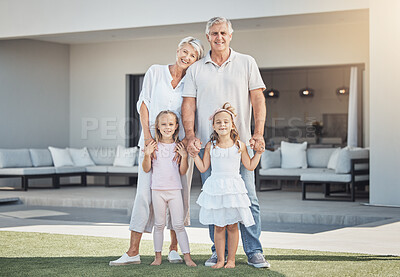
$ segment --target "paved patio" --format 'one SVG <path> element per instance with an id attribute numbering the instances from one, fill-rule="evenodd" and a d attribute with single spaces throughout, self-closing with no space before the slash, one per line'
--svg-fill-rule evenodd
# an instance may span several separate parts
<path id="1" fill-rule="evenodd" d="M 261 210 L 262 224 L 262 231 L 261 240 L 264 247 L 271 248 L 283 248 L 334 251 L 388 255 L 400 255 L 400 208 L 379 207 L 364 205 L 366 199 L 356 202 L 343 202 L 301 201 L 301 192 L 285 191 L 267 191 L 258 193 Z M 24 205 L 0 205 L 0 230 L 54 233 L 129 238 L 128 226 L 129 216 L 136 190 L 136 187 L 118 187 L 108 188 L 96 186 L 86 187 L 63 187 L 59 189 L 33 189 L 26 192 L 20 191 L 0 191 L 0 198 L 19 197 Z M 198 215 L 199 207 L 195 202 L 200 192 L 200 186 L 193 185 L 191 196 L 191 210 L 192 226 L 187 228 L 191 243 L 210 243 L 208 236 L 208 230 L 198 222 Z M 151 234 L 145 234 L 144 239 L 152 239 Z"/>

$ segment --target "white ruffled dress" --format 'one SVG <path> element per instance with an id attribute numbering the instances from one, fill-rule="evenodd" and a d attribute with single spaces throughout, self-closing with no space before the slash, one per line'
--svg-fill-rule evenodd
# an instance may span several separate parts
<path id="1" fill-rule="evenodd" d="M 250 208 L 251 204 L 244 181 L 241 177 L 240 172 L 241 153 L 238 152 L 238 147 L 235 145 L 229 148 L 222 148 L 212 145 L 210 150 L 212 171 L 210 176 L 205 182 L 202 188 L 202 191 L 196 203 L 200 205 L 199 222 L 205 225 L 216 225 L 221 227 L 239 222 L 243 224 L 247 227 L 255 224 Z"/>

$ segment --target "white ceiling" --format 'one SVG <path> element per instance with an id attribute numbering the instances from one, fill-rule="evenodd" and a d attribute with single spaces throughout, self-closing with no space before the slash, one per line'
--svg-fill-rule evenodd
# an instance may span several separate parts
<path id="1" fill-rule="evenodd" d="M 165 37 L 203 33 L 205 28 L 205 22 L 196 23 L 147 27 L 110 30 L 83 32 L 23 37 L 25 38 L 67 44 L 81 44 L 107 42 L 119 41 Z M 346 24 L 354 22 L 364 22 L 368 25 L 369 17 L 369 10 L 354 10 L 352 11 L 347 11 L 298 15 L 269 17 L 235 20 L 232 21 L 235 32 L 242 32 L 240 31 L 274 28 L 281 28 L 310 25 L 335 24 Z"/>

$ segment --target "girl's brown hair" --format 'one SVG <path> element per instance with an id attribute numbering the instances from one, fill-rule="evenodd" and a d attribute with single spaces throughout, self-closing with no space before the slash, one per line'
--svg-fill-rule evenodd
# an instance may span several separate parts
<path id="1" fill-rule="evenodd" d="M 216 112 L 213 116 L 212 120 L 212 124 L 214 125 L 215 115 L 221 112 L 227 112 L 223 110 L 225 110 L 229 111 L 228 114 L 230 114 L 231 119 L 232 123 L 232 128 L 230 134 L 230 138 L 233 140 L 234 144 L 238 146 L 240 153 L 239 134 L 237 128 L 234 121 L 234 117 L 236 117 L 235 108 L 231 106 L 232 105 L 228 102 L 227 102 L 222 106 L 222 110 Z M 219 141 L 219 137 L 218 133 L 214 130 L 210 137 L 210 141 L 211 141 L 214 147 Z"/>
<path id="2" fill-rule="evenodd" d="M 158 130 L 159 125 L 159 121 L 161 117 L 161 116 L 169 114 L 174 116 L 177 126 L 178 126 L 173 135 L 174 142 L 178 142 L 179 138 L 179 120 L 177 116 L 174 112 L 167 110 L 163 111 L 161 111 L 157 116 L 155 120 L 155 141 L 158 143 L 162 137 L 162 135 L 159 129 Z"/>

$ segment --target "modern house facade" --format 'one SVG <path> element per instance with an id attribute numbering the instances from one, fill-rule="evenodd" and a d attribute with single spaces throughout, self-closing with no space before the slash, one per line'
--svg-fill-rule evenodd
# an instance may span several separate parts
<path id="1" fill-rule="evenodd" d="M 170 1 L 89 0 L 21 1 L 1 0 L 0 8 L 0 148 L 43 148 L 50 145 L 58 147 L 108 146 L 125 145 L 127 140 L 126 127 L 128 120 L 127 75 L 144 74 L 152 63 L 165 64 L 174 62 L 176 47 L 181 38 L 190 35 L 201 39 L 208 50 L 204 32 L 206 22 L 209 18 L 221 15 L 232 20 L 234 31 L 232 49 L 252 55 L 261 69 L 298 68 L 360 64 L 364 66 L 362 97 L 362 145 L 370 148 L 370 203 L 374 205 L 387 205 L 400 206 L 400 181 L 397 177 L 400 166 L 400 129 L 395 127 L 400 116 L 400 109 L 396 106 L 400 101 L 400 79 L 396 73 L 396 65 L 400 63 L 400 21 L 399 17 L 400 3 L 396 0 L 338 0 L 334 1 L 292 0 L 216 1 L 206 0 L 196 3 L 176 0 Z"/>

